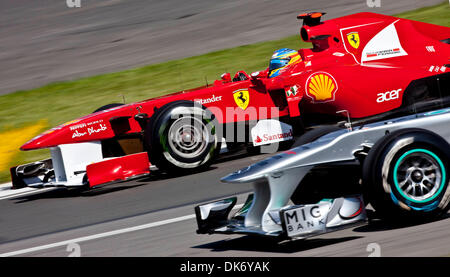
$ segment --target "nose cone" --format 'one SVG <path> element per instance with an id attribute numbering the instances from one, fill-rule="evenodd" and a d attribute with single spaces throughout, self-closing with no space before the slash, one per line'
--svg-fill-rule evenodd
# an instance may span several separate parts
<path id="1" fill-rule="evenodd" d="M 284 154 L 281 153 L 263 160 L 249 166 L 245 168 L 241 169 L 226 176 L 221 179 L 222 182 L 231 183 L 245 183 L 254 181 L 263 178 L 274 170 L 278 168 L 279 163 Z"/>
<path id="2" fill-rule="evenodd" d="M 21 151 L 26 151 L 36 149 L 40 148 L 39 147 L 39 136 L 36 137 L 27 142 L 23 145 L 20 148 Z"/>
<path id="3" fill-rule="evenodd" d="M 105 139 L 114 136 L 114 134 L 111 128 L 109 121 L 92 116 L 91 116 L 69 122 L 53 128 L 35 137 L 23 145 L 20 149 L 24 151 L 38 149 L 54 147 L 58 145 L 92 141 Z"/>
<path id="4" fill-rule="evenodd" d="M 250 166 L 245 168 L 244 168 L 230 174 L 222 178 L 221 179 L 222 182 L 229 183 L 239 183 L 243 181 L 241 180 L 249 174 L 245 174 L 250 170 Z"/>
<path id="5" fill-rule="evenodd" d="M 85 142 L 92 141 L 98 141 L 110 138 L 115 136 L 114 130 L 112 128 L 110 120 L 116 118 L 132 118 L 136 110 L 130 105 L 124 105 L 122 106 L 113 108 L 93 113 L 72 121 L 63 124 L 53 128 L 35 137 L 23 145 L 20 149 L 25 151 L 37 149 L 54 147 L 59 145 Z M 130 126 L 126 126 L 132 131 L 140 130 L 139 124 L 134 120 Z"/>
<path id="6" fill-rule="evenodd" d="M 57 127 L 46 131 L 35 137 L 30 140 L 20 147 L 20 150 L 25 151 L 37 149 L 51 147 L 51 146 L 55 146 L 58 144 L 52 144 L 53 142 L 56 138 L 61 136 L 61 129 L 56 129 L 59 127 Z"/>

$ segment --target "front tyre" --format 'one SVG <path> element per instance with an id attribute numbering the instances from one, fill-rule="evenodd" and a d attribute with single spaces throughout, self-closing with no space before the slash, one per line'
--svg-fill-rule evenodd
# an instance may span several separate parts
<path id="1" fill-rule="evenodd" d="M 177 172 L 208 167 L 220 150 L 220 141 L 222 137 L 220 134 L 217 121 L 211 112 L 204 107 L 196 103 L 188 101 L 178 101 L 169 104 L 163 107 L 153 116 L 146 129 L 145 134 L 145 140 L 149 154 L 150 161 L 159 168 L 167 170 L 174 169 L 178 170 Z"/>
<path id="2" fill-rule="evenodd" d="M 363 166 L 363 183 L 367 192 L 370 202 L 383 217 L 388 218 L 422 219 L 436 217 L 448 211 L 450 199 L 449 176 L 450 146 L 443 138 L 429 131 L 420 129 L 403 129 L 390 134 L 375 144 L 369 153 Z"/>

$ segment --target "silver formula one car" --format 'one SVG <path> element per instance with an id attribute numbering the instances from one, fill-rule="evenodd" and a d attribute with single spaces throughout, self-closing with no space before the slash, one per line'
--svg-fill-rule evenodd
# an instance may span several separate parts
<path id="1" fill-rule="evenodd" d="M 226 176 L 221 181 L 228 183 L 253 183 L 254 192 L 237 212 L 231 213 L 236 203 L 236 197 L 202 205 L 195 207 L 198 226 L 197 232 L 201 234 L 226 233 L 256 234 L 290 239 L 305 238 L 367 222 L 365 203 L 370 203 L 377 213 L 386 218 L 419 219 L 434 217 L 446 213 L 449 208 L 450 196 L 449 180 L 450 156 L 450 108 L 433 111 L 354 127 L 346 123 L 347 128 L 329 132 L 312 141 L 276 155 Z"/>

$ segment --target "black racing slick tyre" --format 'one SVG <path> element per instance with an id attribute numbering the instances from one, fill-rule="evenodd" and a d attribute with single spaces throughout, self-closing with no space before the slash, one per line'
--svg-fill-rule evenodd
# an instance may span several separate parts
<path id="1" fill-rule="evenodd" d="M 212 162 L 220 150 L 222 137 L 218 122 L 210 111 L 203 106 L 197 103 L 189 101 L 175 101 L 162 107 L 153 115 L 146 128 L 144 135 L 144 140 L 147 146 L 150 162 L 159 168 L 167 171 L 173 169 L 178 173 L 183 173 L 194 169 L 198 170 L 208 167 Z"/>
<path id="2" fill-rule="evenodd" d="M 363 165 L 363 184 L 365 192 L 369 201 L 379 215 L 386 219 L 397 220 L 427 220 L 446 213 L 449 208 L 450 197 L 449 178 L 450 145 L 443 138 L 432 132 L 426 130 L 414 128 L 409 128 L 390 133 L 376 143 L 370 151 Z"/>

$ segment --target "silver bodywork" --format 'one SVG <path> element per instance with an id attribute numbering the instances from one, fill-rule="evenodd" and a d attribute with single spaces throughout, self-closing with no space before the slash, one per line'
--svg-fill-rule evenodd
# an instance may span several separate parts
<path id="1" fill-rule="evenodd" d="M 222 181 L 228 183 L 253 183 L 254 193 L 253 200 L 245 206 L 245 210 L 238 211 L 239 217 L 233 216 L 229 221 L 229 214 L 227 221 L 223 217 L 218 220 L 210 218 L 217 226 L 220 221 L 224 226 L 208 229 L 208 220 L 197 217 L 200 233 L 212 233 L 216 232 L 225 233 L 255 233 L 265 235 L 286 235 L 286 224 L 279 220 L 287 210 L 298 207 L 290 205 L 290 198 L 300 182 L 310 170 L 317 166 L 335 163 L 358 162 L 357 155 L 368 151 L 377 141 L 390 132 L 406 128 L 419 128 L 432 131 L 450 142 L 450 113 L 450 108 L 435 111 L 397 118 L 356 127 L 351 130 L 345 129 L 330 133 L 310 143 L 292 149 L 276 155 L 233 173 L 223 178 Z M 352 223 L 342 216 L 340 224 Z M 354 197 L 343 197 L 344 201 L 353 201 Z M 330 207 L 327 220 L 331 220 L 330 215 L 332 210 Z M 301 233 L 290 237 L 304 237 Z M 215 208 L 214 203 L 210 203 L 210 208 Z M 360 216 L 359 221 L 364 220 L 365 216 Z M 340 204 L 339 209 L 346 208 Z"/>

